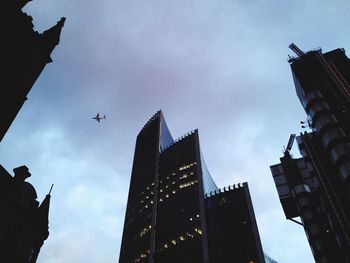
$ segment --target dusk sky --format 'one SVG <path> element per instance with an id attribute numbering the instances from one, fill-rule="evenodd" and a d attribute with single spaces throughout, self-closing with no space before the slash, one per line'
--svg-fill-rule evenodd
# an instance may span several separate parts
<path id="1" fill-rule="evenodd" d="M 52 53 L 53 62 L 47 65 L 29 94 L 27 100 L 0 145 L 1 164 L 11 173 L 14 166 L 27 165 L 32 175 L 28 181 L 34 185 L 38 194 L 38 201 L 42 201 L 53 183 L 50 213 L 49 236 L 41 250 L 37 263 L 118 263 L 136 137 L 141 128 L 156 111 L 162 110 L 174 139 L 194 129 L 199 128 L 200 146 L 209 171 L 219 187 L 248 182 L 264 252 L 280 263 L 314 262 L 303 227 L 285 218 L 272 177 L 269 166 L 278 163 L 290 134 L 303 132 L 299 122 L 307 118 L 296 95 L 287 55 L 295 55 L 287 46 L 293 42 L 305 51 L 321 47 L 324 53 L 340 47 L 350 54 L 349 14 L 350 0 L 304 0 L 282 1 L 260 0 L 104 0 L 32 0 L 23 10 L 33 17 L 34 30 L 41 32 L 56 24 L 61 17 L 66 17 L 59 44 Z M 98 112 L 107 115 L 107 120 L 98 123 L 91 118 Z M 296 144 L 292 152 L 295 157 L 299 156 Z"/>

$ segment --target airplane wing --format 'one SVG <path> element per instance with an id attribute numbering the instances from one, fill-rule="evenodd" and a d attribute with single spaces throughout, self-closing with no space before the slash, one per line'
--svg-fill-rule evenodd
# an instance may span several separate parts
<path id="1" fill-rule="evenodd" d="M 99 113 L 97 113 L 95 117 L 92 117 L 92 119 L 94 119 L 100 123 L 100 121 L 101 119 L 105 119 L 105 115 L 102 117 L 100 117 Z"/>

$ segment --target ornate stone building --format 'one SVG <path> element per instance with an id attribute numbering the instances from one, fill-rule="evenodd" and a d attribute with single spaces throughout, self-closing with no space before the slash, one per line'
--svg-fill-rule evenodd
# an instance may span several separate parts
<path id="1" fill-rule="evenodd" d="M 1 4 L 0 15 L 0 33 L 1 37 L 0 46 L 1 57 L 0 64 L 0 86 L 0 143 L 26 99 L 29 92 L 47 63 L 52 62 L 50 54 L 59 42 L 61 30 L 64 24 L 65 18 L 61 18 L 53 27 L 41 33 L 33 30 L 32 18 L 21 10 L 30 0 L 6 0 Z M 43 243 L 48 237 L 48 218 L 50 199 L 50 192 L 40 204 L 37 200 L 37 195 L 33 186 L 24 180 L 31 175 L 25 165 L 13 169 L 14 177 L 0 165 L 0 262 L 13 263 L 35 263 Z"/>

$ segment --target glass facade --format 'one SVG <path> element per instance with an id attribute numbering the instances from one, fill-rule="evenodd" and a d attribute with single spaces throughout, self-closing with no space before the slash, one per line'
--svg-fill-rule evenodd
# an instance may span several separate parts
<path id="1" fill-rule="evenodd" d="M 201 162 L 203 177 L 203 184 L 204 194 L 208 194 L 211 192 L 219 189 L 214 181 L 211 176 L 208 170 L 202 154 L 202 152 L 200 152 Z"/>
<path id="2" fill-rule="evenodd" d="M 201 242 L 202 224 L 200 217 L 200 186 L 199 179 L 200 175 L 198 167 L 199 160 L 198 160 L 195 147 L 196 133 L 192 133 L 178 141 L 161 153 L 160 161 L 158 199 L 157 226 L 155 261 L 160 262 L 175 263 L 179 262 L 188 263 L 203 263 L 203 250 Z"/>
<path id="3" fill-rule="evenodd" d="M 156 195 L 159 154 L 160 113 L 158 111 L 146 124 L 137 136 L 130 186 L 126 213 L 125 218 L 121 249 L 119 262 L 123 263 L 136 262 L 145 262 L 149 259 L 152 249 L 152 239 L 154 235 L 154 209 L 156 209 Z"/>
<path id="4" fill-rule="evenodd" d="M 167 148 L 174 143 L 174 140 L 168 128 L 165 120 L 163 116 L 164 115 L 161 115 L 160 126 L 161 124 L 160 135 L 160 141 L 159 148 L 160 152 L 161 152 Z"/>
<path id="5" fill-rule="evenodd" d="M 119 263 L 128 263 L 132 262 L 149 263 L 216 263 L 216 259 L 210 260 L 208 245 L 209 243 L 207 219 L 206 214 L 214 210 L 207 210 L 205 202 L 206 194 L 219 190 L 209 173 L 200 150 L 198 130 L 189 133 L 174 141 L 160 110 L 144 126 L 137 137 L 127 206 L 124 227 Z M 232 247 L 232 243 L 228 239 L 227 247 Z M 216 217 L 216 220 L 223 220 L 224 217 Z M 242 238 L 236 234 L 231 237 Z M 239 214 L 232 210 L 231 214 Z M 215 247 L 215 242 L 210 243 Z M 227 254 L 232 252 L 228 249 Z M 253 262 L 264 262 L 260 260 Z M 219 221 L 214 222 L 220 224 Z"/>

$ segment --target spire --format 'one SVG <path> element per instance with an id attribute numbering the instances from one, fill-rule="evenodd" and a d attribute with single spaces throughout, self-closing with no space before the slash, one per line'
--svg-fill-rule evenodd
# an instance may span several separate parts
<path id="1" fill-rule="evenodd" d="M 18 3 L 20 7 L 21 10 L 22 8 L 29 2 L 33 0 L 19 0 Z"/>
<path id="2" fill-rule="evenodd" d="M 61 32 L 62 28 L 64 25 L 66 18 L 64 17 L 62 17 L 57 23 L 56 25 L 47 30 L 42 33 L 41 38 L 42 42 L 42 46 L 44 50 L 47 55 L 50 55 L 54 48 L 58 45 Z"/>
<path id="3" fill-rule="evenodd" d="M 49 215 L 49 208 L 50 204 L 51 192 L 53 187 L 53 183 L 52 185 L 49 192 L 46 196 L 41 204 L 40 203 L 39 209 L 41 216 L 42 219 L 45 226 L 48 226 L 49 220 L 48 221 Z"/>

